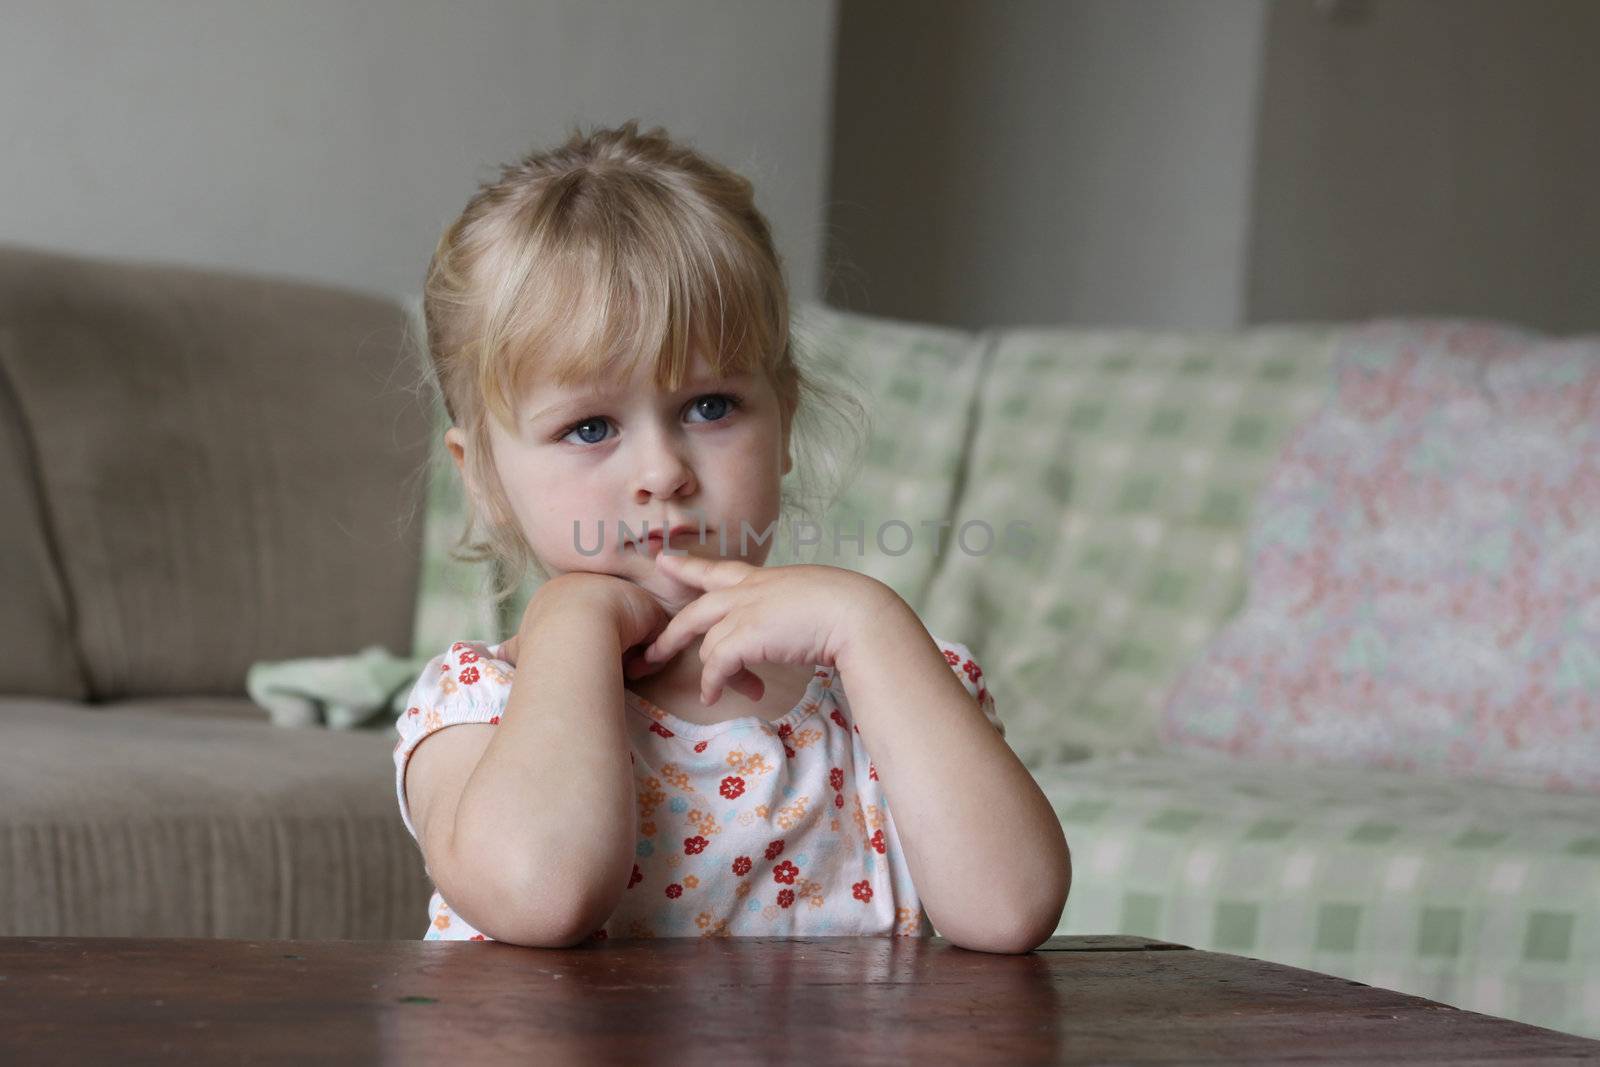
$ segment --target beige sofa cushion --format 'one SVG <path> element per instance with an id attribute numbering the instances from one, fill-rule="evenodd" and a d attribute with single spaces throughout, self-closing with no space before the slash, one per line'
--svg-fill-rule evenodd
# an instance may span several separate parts
<path id="1" fill-rule="evenodd" d="M 61 642 L 61 616 L 48 572 L 22 583 L 23 596 L 0 611 L 0 638 L 8 642 L 3 692 L 79 697 L 76 654 L 92 700 L 183 694 L 243 694 L 245 671 L 253 661 L 354 652 L 375 642 L 402 652 L 409 648 L 419 563 L 421 467 L 428 430 L 427 409 L 405 390 L 414 373 L 402 354 L 406 311 L 387 299 L 304 284 L 186 268 L 84 259 L 12 247 L 0 249 L 0 369 L 31 445 L 42 514 L 0 514 L 0 543 L 21 545 L 25 553 L 6 566 L 45 569 L 48 544 L 57 553 L 77 649 Z M 27 497 L 0 473 L 0 505 Z"/>
<path id="2" fill-rule="evenodd" d="M 399 818 L 393 800 L 392 729 L 340 731 L 272 727 L 248 700 L 194 699 L 92 707 L 40 700 L 0 700 L 0 935 L 61 936 L 213 936 L 251 938 L 419 938 L 426 928 L 429 887 L 421 856 Z"/>

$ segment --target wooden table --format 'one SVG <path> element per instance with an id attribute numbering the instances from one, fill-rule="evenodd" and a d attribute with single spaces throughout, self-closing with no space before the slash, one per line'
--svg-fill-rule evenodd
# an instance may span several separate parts
<path id="1" fill-rule="evenodd" d="M 940 939 L 686 939 L 594 943 L 568 950 L 526 949 L 499 943 L 78 938 L 0 938 L 0 1064 L 164 1061 L 248 1063 L 277 1061 L 470 1063 L 479 1061 L 760 1064 L 799 1061 L 821 1064 L 1181 1062 L 1600 1062 L 1600 1043 L 1292 967 L 1135 937 L 1058 937 L 1030 954 L 1007 956 L 961 950 Z"/>

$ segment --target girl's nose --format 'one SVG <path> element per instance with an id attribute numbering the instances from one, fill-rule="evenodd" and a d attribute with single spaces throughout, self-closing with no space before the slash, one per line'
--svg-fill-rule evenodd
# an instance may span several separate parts
<path id="1" fill-rule="evenodd" d="M 643 450 L 636 482 L 636 502 L 643 503 L 652 498 L 664 498 L 690 494 L 695 490 L 693 469 L 676 448 L 665 440 L 648 443 Z"/>

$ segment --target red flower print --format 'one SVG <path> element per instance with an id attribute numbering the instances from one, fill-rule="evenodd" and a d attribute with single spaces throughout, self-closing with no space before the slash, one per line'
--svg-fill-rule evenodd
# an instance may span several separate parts
<path id="1" fill-rule="evenodd" d="M 708 745 L 708 741 L 701 741 L 694 746 L 693 750 L 697 753 L 703 753 Z"/>
<path id="2" fill-rule="evenodd" d="M 792 885 L 800 869 L 789 860 L 785 860 L 773 869 L 773 875 L 776 882 Z"/>
<path id="3" fill-rule="evenodd" d="M 843 716 L 840 710 L 836 709 L 830 713 L 830 719 L 842 728 L 848 728 L 848 725 Z"/>
<path id="4" fill-rule="evenodd" d="M 649 729 L 653 732 L 664 738 L 670 738 L 674 736 L 673 732 L 663 726 L 657 722 L 651 722 Z"/>
<path id="5" fill-rule="evenodd" d="M 841 768 L 835 767 L 830 770 L 829 778 L 831 787 L 836 790 L 841 789 L 843 784 L 843 772 Z"/>
<path id="6" fill-rule="evenodd" d="M 748 856 L 740 856 L 735 859 L 731 866 L 732 871 L 738 876 L 743 876 L 749 872 L 754 865 Z"/>
<path id="7" fill-rule="evenodd" d="M 458 677 L 462 684 L 469 685 L 477 682 L 480 676 L 477 667 L 468 666 L 464 668 L 459 672 Z"/>
<path id="8" fill-rule="evenodd" d="M 947 661 L 951 666 L 957 665 L 960 661 L 960 656 L 952 650 L 942 650 L 943 654 Z"/>
<path id="9" fill-rule="evenodd" d="M 496 715 L 498 716 L 493 716 L 490 720 L 490 724 L 495 725 L 499 724 L 500 720 L 500 716 Z"/>
<path id="10" fill-rule="evenodd" d="M 977 696 L 978 701 L 981 703 L 989 696 L 985 687 L 980 687 Z"/>
<path id="11" fill-rule="evenodd" d="M 784 843 L 783 839 L 778 839 L 769 843 L 765 853 L 765 858 L 769 860 L 774 859 L 781 854 L 784 848 Z"/>
<path id="12" fill-rule="evenodd" d="M 627 888 L 630 889 L 636 884 L 643 880 L 643 875 L 638 865 L 634 863 Z"/>
<path id="13" fill-rule="evenodd" d="M 745 784 L 743 778 L 736 776 L 729 776 L 722 779 L 719 790 L 720 794 L 727 799 L 734 799 L 740 796 L 745 790 Z"/>
<path id="14" fill-rule="evenodd" d="M 486 941 L 486 936 L 480 933 L 471 936 L 470 940 L 475 941 Z"/>
<path id="15" fill-rule="evenodd" d="M 880 854 L 886 854 L 886 841 L 883 831 L 880 829 L 875 831 L 869 842 L 872 848 Z"/>
<path id="16" fill-rule="evenodd" d="M 880 779 L 873 764 L 869 763 L 869 779 L 876 781 Z"/>
<path id="17" fill-rule="evenodd" d="M 669 898 L 676 899 L 683 893 L 683 887 L 676 883 L 671 883 L 665 889 L 665 893 Z"/>
<path id="18" fill-rule="evenodd" d="M 835 797 L 834 806 L 837 808 L 842 808 L 844 804 L 842 793 L 837 793 Z"/>
<path id="19" fill-rule="evenodd" d="M 982 676 L 982 672 L 978 665 L 971 659 L 967 659 L 963 665 L 963 669 L 971 681 L 976 682 Z"/>
<path id="20" fill-rule="evenodd" d="M 467 647 L 469 646 L 464 642 L 456 642 L 452 644 L 450 651 L 455 652 Z"/>
<path id="21" fill-rule="evenodd" d="M 792 725 L 788 723 L 783 723 L 778 727 L 777 734 L 780 738 L 786 739 L 793 734 Z"/>
<path id="22" fill-rule="evenodd" d="M 408 716 L 414 717 L 420 714 L 420 709 L 416 707 L 410 707 L 406 710 Z"/>
<path id="23" fill-rule="evenodd" d="M 855 898 L 864 902 L 868 902 L 872 899 L 873 893 L 869 880 L 863 880 L 852 885 L 852 893 Z"/>
<path id="24" fill-rule="evenodd" d="M 598 941 L 606 940 L 608 936 L 607 932 L 603 928 L 596 931 L 591 935 L 591 939 Z"/>
<path id="25" fill-rule="evenodd" d="M 793 904 L 795 897 L 794 891 L 790 889 L 780 890 L 777 896 L 777 902 L 780 907 L 787 909 Z"/>
<path id="26" fill-rule="evenodd" d="M 458 663 L 463 664 L 467 664 L 477 662 L 480 658 L 477 652 L 470 649 L 466 649 L 459 654 Z"/>
<path id="27" fill-rule="evenodd" d="M 693 855 L 702 852 L 708 844 L 708 840 L 701 836 L 696 836 L 684 839 L 684 849 L 686 854 Z"/>
<path id="28" fill-rule="evenodd" d="M 795 757 L 797 751 L 785 743 L 784 750 L 787 758 L 791 759 Z"/>

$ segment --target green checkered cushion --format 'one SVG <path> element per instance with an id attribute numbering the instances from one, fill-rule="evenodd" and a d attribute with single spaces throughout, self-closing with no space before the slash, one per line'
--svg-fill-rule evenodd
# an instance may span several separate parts
<path id="1" fill-rule="evenodd" d="M 883 581 L 920 613 L 937 561 L 938 538 L 921 522 L 949 520 L 970 425 L 984 345 L 979 335 L 949 328 L 889 320 L 803 302 L 794 312 L 796 342 L 817 373 L 857 383 L 871 422 L 863 460 L 837 502 L 820 520 L 821 544 L 801 549 L 786 535 L 769 559 L 770 563 L 816 562 L 855 570 Z"/>
<path id="2" fill-rule="evenodd" d="M 802 359 L 835 381 L 854 381 L 872 422 L 860 466 L 833 508 L 820 517 L 820 544 L 801 547 L 784 527 L 768 563 L 818 562 L 857 570 L 887 583 L 915 608 L 922 608 L 936 561 L 935 540 L 919 521 L 949 518 L 982 359 L 981 341 L 975 334 L 947 328 L 891 321 L 802 302 L 792 311 L 793 328 Z M 490 568 L 451 561 L 446 551 L 466 522 L 464 490 L 441 439 L 448 422 L 441 404 L 436 411 L 436 444 L 427 497 L 422 574 L 415 628 L 415 655 L 430 657 L 453 641 L 511 634 L 539 581 L 531 578 L 495 618 L 487 600 Z M 914 533 L 908 541 L 892 527 L 883 529 L 883 548 L 877 536 L 882 525 L 898 518 Z M 862 547 L 849 537 L 860 530 Z"/>
<path id="3" fill-rule="evenodd" d="M 1061 820 L 1073 857 L 1073 886 L 1057 934 L 1137 934 L 1306 968 L 1543 1026 L 1600 1038 L 1600 925 L 1593 904 L 1600 892 L 1600 798 L 1391 771 L 1236 762 L 1216 753 L 1111 754 L 1034 772 Z"/>
<path id="4" fill-rule="evenodd" d="M 1013 330 L 1000 332 L 981 388 L 974 442 L 953 529 L 983 521 L 999 534 L 1012 520 L 1027 522 L 1034 542 L 1027 554 L 1007 550 L 1001 540 L 985 555 L 980 528 L 974 526 L 969 552 L 952 543 L 932 583 L 925 620 L 933 631 L 961 634 L 985 667 L 1016 752 L 1032 767 L 1103 751 L 1155 749 L 1162 696 L 1190 657 L 1244 599 L 1243 554 L 1251 505 L 1287 435 L 1328 395 L 1336 326 L 1294 326 L 1216 333 L 1110 329 Z"/>

